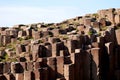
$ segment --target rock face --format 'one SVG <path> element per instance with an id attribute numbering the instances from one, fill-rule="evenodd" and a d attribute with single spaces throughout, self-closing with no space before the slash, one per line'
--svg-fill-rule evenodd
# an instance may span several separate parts
<path id="1" fill-rule="evenodd" d="M 120 9 L 116 9 L 112 8 L 114 9 L 99 10 L 98 13 L 90 14 L 84 15 L 86 16 L 81 16 L 71 19 L 69 19 L 60 23 L 55 23 L 57 24 L 52 23 L 48 24 L 40 23 L 25 25 L 21 24 L 15 26 L 11 28 L 3 27 L 0 28 L 0 80 L 120 80 L 120 25 Z"/>

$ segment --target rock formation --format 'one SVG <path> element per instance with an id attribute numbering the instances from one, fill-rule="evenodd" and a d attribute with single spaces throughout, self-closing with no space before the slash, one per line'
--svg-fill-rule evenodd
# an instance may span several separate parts
<path id="1" fill-rule="evenodd" d="M 47 23 L 49 24 L 41 23 L 29 24 L 27 25 L 21 24 L 13 26 L 12 28 L 8 27 L 0 27 L 0 80 L 120 80 L 120 25 L 120 9 L 116 9 L 112 8 L 113 9 L 100 10 L 96 13 L 92 14 L 87 14 L 84 16 L 79 16 L 75 18 L 66 20 L 62 22 L 58 23 Z"/>

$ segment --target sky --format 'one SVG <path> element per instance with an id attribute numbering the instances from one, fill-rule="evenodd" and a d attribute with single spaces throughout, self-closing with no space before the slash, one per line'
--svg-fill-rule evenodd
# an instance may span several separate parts
<path id="1" fill-rule="evenodd" d="M 1 0 L 0 3 L 0 27 L 10 27 L 14 25 L 21 24 L 42 23 L 41 22 L 49 23 L 53 23 L 60 22 L 67 19 L 77 17 L 75 16 L 80 16 L 84 15 L 88 13 L 94 13 L 101 9 L 118 8 L 120 8 L 120 0 L 82 0 L 84 1 L 80 0 Z"/>

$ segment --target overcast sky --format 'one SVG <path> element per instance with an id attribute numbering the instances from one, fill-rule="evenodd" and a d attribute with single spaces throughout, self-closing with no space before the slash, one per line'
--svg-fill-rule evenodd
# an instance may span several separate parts
<path id="1" fill-rule="evenodd" d="M 88 0 L 56 0 L 1 0 L 0 3 L 0 27 L 9 26 L 7 27 L 12 26 L 18 24 L 23 24 L 36 23 L 43 22 L 47 23 L 56 22 L 60 22 L 66 19 L 73 18 L 77 16 L 79 16 L 83 15 L 87 13 L 94 13 L 98 11 L 96 10 L 111 8 L 120 8 L 120 0 Z"/>

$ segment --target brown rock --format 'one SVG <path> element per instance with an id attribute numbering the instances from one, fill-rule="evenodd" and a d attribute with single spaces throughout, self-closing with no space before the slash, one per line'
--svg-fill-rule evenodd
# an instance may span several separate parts
<path id="1" fill-rule="evenodd" d="M 24 80 L 24 74 L 22 73 L 20 74 L 16 74 L 16 80 Z"/>
<path id="2" fill-rule="evenodd" d="M 3 74 L 4 65 L 1 61 L 0 64 L 0 74 Z"/>
<path id="3" fill-rule="evenodd" d="M 72 64 L 68 64 L 64 65 L 64 75 L 66 80 L 75 80 L 74 77 L 74 65 Z"/>
<path id="4" fill-rule="evenodd" d="M 60 57 L 56 57 L 57 69 L 57 77 L 63 77 L 64 71 L 64 57 L 62 56 L 58 56 Z"/>
<path id="5" fill-rule="evenodd" d="M 117 42 L 120 46 L 120 29 L 118 29 L 115 31 L 116 35 Z"/>

